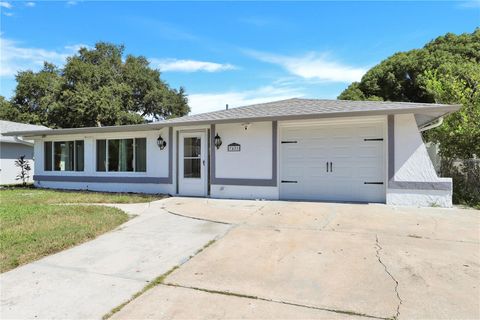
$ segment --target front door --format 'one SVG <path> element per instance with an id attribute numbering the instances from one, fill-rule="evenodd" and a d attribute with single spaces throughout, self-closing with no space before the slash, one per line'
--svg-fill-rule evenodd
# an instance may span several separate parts
<path id="1" fill-rule="evenodd" d="M 205 133 L 203 132 L 185 132 L 179 134 L 179 194 L 189 196 L 206 196 L 207 190 L 207 179 L 206 175 L 207 171 L 207 155 Z"/>

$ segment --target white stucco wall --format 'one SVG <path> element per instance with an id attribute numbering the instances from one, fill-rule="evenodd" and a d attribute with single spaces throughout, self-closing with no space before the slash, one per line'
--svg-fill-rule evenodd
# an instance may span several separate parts
<path id="1" fill-rule="evenodd" d="M 270 179 L 272 176 L 272 122 L 258 122 L 256 123 L 251 123 L 246 130 L 244 126 L 240 123 L 216 125 L 216 131 L 222 139 L 223 145 L 216 151 L 216 178 L 239 178 L 262 179 Z M 241 152 L 227 152 L 227 146 L 232 143 L 237 143 L 241 145 Z"/>
<path id="2" fill-rule="evenodd" d="M 278 187 L 270 187 L 248 186 L 221 185 L 220 185 L 211 185 L 211 196 L 215 198 L 243 199 L 258 199 L 273 200 L 277 200 L 279 195 L 278 191 Z"/>
<path id="3" fill-rule="evenodd" d="M 431 161 L 416 124 L 416 122 L 413 114 L 408 114 L 404 115 L 395 115 L 395 173 L 394 177 L 396 181 L 439 181 L 434 167 Z"/>
<path id="4" fill-rule="evenodd" d="M 413 114 L 406 114 L 402 115 L 395 115 L 394 122 L 395 163 L 393 180 L 401 182 L 451 182 L 451 178 L 439 178 L 437 175 L 419 131 Z M 421 206 L 433 206 L 452 207 L 452 190 L 424 190 L 416 188 L 414 189 L 401 189 L 387 188 L 387 204 L 398 205 Z"/>
<path id="5" fill-rule="evenodd" d="M 392 205 L 406 206 L 427 207 L 443 207 L 448 208 L 452 207 L 452 192 L 445 190 L 423 190 L 393 189 L 389 189 L 387 193 L 387 204 Z"/>
<path id="6" fill-rule="evenodd" d="M 15 166 L 15 162 L 20 156 L 24 155 L 25 159 L 29 161 L 31 167 L 30 176 L 28 183 L 33 181 L 34 168 L 34 164 L 33 160 L 34 150 L 32 146 L 16 143 L 8 143 L 2 142 L 0 145 L 0 184 L 19 184 L 23 181 L 15 179 L 20 172 L 20 167 Z"/>
<path id="7" fill-rule="evenodd" d="M 115 192 L 129 192 L 136 193 L 159 194 L 175 194 L 174 186 L 171 184 L 129 183 L 104 183 L 82 182 L 47 181 L 35 181 L 35 186 L 45 188 L 75 190 L 88 190 L 92 191 Z"/>

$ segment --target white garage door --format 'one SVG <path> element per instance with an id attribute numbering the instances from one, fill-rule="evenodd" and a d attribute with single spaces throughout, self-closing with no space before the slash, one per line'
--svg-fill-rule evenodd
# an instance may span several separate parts
<path id="1" fill-rule="evenodd" d="M 371 122 L 363 124 L 324 125 L 293 127 L 282 127 L 280 135 L 280 198 L 285 199 L 375 202 L 385 202 L 385 178 L 384 133 L 383 124 L 378 122 Z"/>

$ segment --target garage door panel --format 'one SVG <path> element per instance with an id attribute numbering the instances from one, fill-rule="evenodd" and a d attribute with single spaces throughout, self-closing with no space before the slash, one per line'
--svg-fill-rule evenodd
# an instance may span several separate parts
<path id="1" fill-rule="evenodd" d="M 383 181 L 383 175 L 379 172 L 378 167 L 372 166 L 359 166 L 357 171 L 356 169 L 354 177 L 359 179 L 363 179 L 364 181 L 371 180 L 379 181 Z"/>
<path id="2" fill-rule="evenodd" d="M 358 147 L 356 152 L 356 156 L 362 158 L 374 158 L 378 159 L 381 155 L 382 152 L 381 147 L 380 149 L 378 145 L 374 145 L 370 146 L 360 146 Z"/>
<path id="3" fill-rule="evenodd" d="M 298 183 L 281 183 L 280 190 L 281 199 L 351 201 L 385 202 L 385 186 L 378 184 L 365 184 L 365 182 L 372 183 L 384 182 L 385 170 L 383 133 L 384 129 L 382 122 L 366 124 L 307 127 L 291 128 L 281 131 L 281 140 L 293 140 L 298 142 L 293 144 L 282 144 L 280 151 L 280 172 L 281 180 L 295 181 Z M 376 139 L 373 141 L 367 141 L 363 139 Z M 331 162 L 332 168 L 326 166 Z"/>
<path id="4" fill-rule="evenodd" d="M 367 125 L 363 126 L 357 126 L 356 129 L 357 135 L 363 138 L 376 138 L 382 136 L 382 134 L 381 127 L 379 127 L 375 125 Z"/>

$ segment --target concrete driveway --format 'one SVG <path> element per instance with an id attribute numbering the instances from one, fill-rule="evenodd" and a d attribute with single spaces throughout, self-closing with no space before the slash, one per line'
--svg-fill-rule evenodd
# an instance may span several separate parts
<path id="1" fill-rule="evenodd" d="M 221 224 L 181 217 L 170 214 L 160 208 L 163 204 L 159 201 L 146 204 L 116 205 L 129 213 L 139 215 L 115 230 L 86 243 L 17 268 L 0 275 L 0 319 L 100 319 L 115 307 L 128 300 L 136 293 L 144 288 L 149 282 L 172 268 L 185 262 L 208 242 L 225 233 L 229 226 Z"/>
<path id="2" fill-rule="evenodd" d="M 211 222 L 229 223 L 231 227 L 228 232 L 210 247 L 195 256 L 167 277 L 163 283 L 143 294 L 114 315 L 113 319 L 210 319 L 214 318 L 289 319 L 397 318 L 402 319 L 480 319 L 480 212 L 475 210 L 424 208 L 405 208 L 375 205 L 222 200 L 171 198 L 163 201 L 162 208 L 170 213 Z"/>

